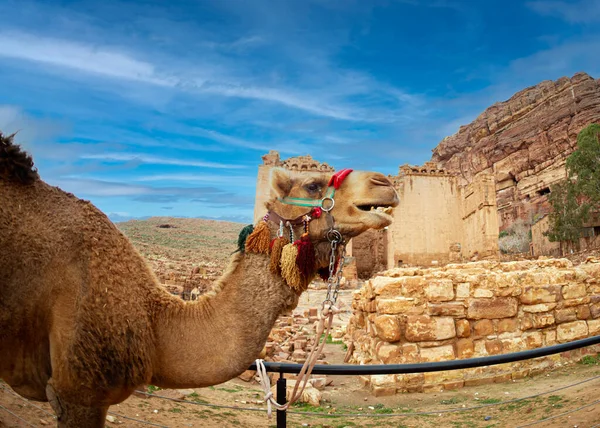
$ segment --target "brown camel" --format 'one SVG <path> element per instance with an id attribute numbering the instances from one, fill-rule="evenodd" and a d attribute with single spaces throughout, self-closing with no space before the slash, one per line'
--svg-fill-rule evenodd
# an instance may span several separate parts
<path id="1" fill-rule="evenodd" d="M 258 357 L 279 314 L 296 307 L 300 292 L 287 285 L 280 274 L 271 272 L 269 255 L 241 251 L 233 255 L 230 266 L 209 292 L 193 302 L 184 302 L 161 287 L 145 261 L 128 240 L 105 215 L 90 203 L 49 185 L 40 179 L 30 156 L 14 143 L 12 137 L 0 134 L 0 375 L 17 393 L 31 400 L 49 401 L 56 413 L 59 427 L 103 427 L 108 407 L 124 400 L 138 387 L 151 384 L 167 388 L 204 387 L 224 382 L 242 373 Z M 371 228 L 383 228 L 392 222 L 389 210 L 368 210 L 373 207 L 389 207 L 398 205 L 398 197 L 389 180 L 380 173 L 354 171 L 345 178 L 335 193 L 335 206 L 331 212 L 337 228 L 347 240 Z M 324 198 L 330 177 L 324 174 L 294 175 L 283 169 L 275 169 L 271 176 L 275 195 L 266 207 L 283 218 L 291 219 L 305 214 L 309 208 L 282 203 L 281 197 L 319 198 Z M 315 249 L 315 269 L 328 266 L 330 245 L 324 236 L 333 218 L 323 215 L 309 223 L 309 237 Z M 269 222 L 270 239 L 276 237 L 278 224 Z M 300 237 L 304 225 L 299 225 L 294 232 Z"/>

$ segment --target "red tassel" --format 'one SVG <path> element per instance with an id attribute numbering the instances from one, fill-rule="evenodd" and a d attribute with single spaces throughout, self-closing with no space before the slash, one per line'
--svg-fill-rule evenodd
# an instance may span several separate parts
<path id="1" fill-rule="evenodd" d="M 298 255 L 296 259 L 296 263 L 304 279 L 308 280 L 310 278 L 314 275 L 315 269 L 315 252 L 314 247 L 307 233 L 306 233 L 301 236 L 300 240 L 297 240 L 294 244 L 298 249 Z"/>

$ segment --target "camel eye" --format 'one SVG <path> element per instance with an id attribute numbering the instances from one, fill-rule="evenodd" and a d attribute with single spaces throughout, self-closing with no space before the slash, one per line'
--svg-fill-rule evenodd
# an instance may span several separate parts
<path id="1" fill-rule="evenodd" d="M 314 183 L 314 182 L 306 185 L 305 188 L 308 192 L 313 193 L 315 193 L 319 191 L 320 189 L 320 187 L 318 183 Z"/>

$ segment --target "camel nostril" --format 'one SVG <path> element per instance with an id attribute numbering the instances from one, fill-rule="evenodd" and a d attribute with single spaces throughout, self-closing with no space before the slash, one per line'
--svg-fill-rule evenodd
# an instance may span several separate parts
<path id="1" fill-rule="evenodd" d="M 382 175 L 383 176 L 371 177 L 370 180 L 371 182 L 376 185 L 381 186 L 392 186 L 392 184 L 390 180 L 386 177 Z"/>

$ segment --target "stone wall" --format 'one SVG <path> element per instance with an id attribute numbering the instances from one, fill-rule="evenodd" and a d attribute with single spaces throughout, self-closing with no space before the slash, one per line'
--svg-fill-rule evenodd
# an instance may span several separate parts
<path id="1" fill-rule="evenodd" d="M 498 257 L 498 227 L 494 183 L 493 177 L 483 174 L 477 177 L 470 185 L 461 186 L 457 176 L 437 168 L 431 163 L 427 163 L 423 166 L 417 167 L 405 165 L 401 167 L 399 175 L 392 178 L 400 196 L 400 205 L 393 210 L 394 222 L 389 227 L 391 237 L 388 252 L 393 256 L 386 261 L 389 268 L 403 264 L 429 266 L 433 263 L 443 264 L 484 257 Z"/>
<path id="2" fill-rule="evenodd" d="M 551 242 L 545 234 L 550 229 L 550 220 L 549 216 L 545 216 L 531 226 L 532 237 L 531 248 L 531 254 L 534 256 L 552 256 L 556 257 L 561 256 L 561 244 L 558 242 Z M 581 231 L 581 237 L 578 243 L 578 248 L 573 248 L 564 242 L 562 250 L 565 254 L 572 249 L 576 251 L 581 250 L 588 250 L 596 248 L 600 248 L 600 213 L 592 213 L 587 221 Z"/>
<path id="3" fill-rule="evenodd" d="M 504 262 L 483 261 L 463 264 L 451 264 L 441 268 L 394 268 L 370 280 L 354 294 L 352 315 L 345 340 L 353 351 L 349 362 L 359 364 L 394 364 L 427 362 L 480 357 L 542 347 L 600 334 L 600 260 L 592 260 L 576 267 L 565 258 L 532 261 Z M 435 373 L 362 377 L 375 395 L 387 395 L 408 391 L 435 391 L 520 378 L 553 366 L 561 361 L 560 355 L 491 367 Z"/>

